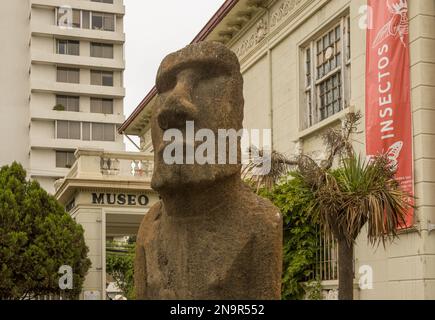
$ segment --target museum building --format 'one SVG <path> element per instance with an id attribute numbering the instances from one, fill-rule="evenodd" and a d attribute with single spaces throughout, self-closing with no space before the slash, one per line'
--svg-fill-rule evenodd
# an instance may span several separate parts
<path id="1" fill-rule="evenodd" d="M 201 41 L 219 41 L 235 52 L 239 59 L 244 80 L 245 114 L 244 127 L 248 129 L 272 129 L 272 148 L 289 156 L 305 152 L 321 159 L 324 154 L 321 135 L 327 128 L 340 125 L 347 113 L 359 111 L 364 115 L 360 128 L 362 133 L 354 137 L 354 148 L 362 154 L 366 154 L 367 141 L 371 141 L 372 130 L 367 130 L 370 120 L 365 97 L 373 98 L 368 79 L 372 71 L 366 71 L 371 46 L 366 43 L 367 34 L 378 20 L 371 21 L 371 11 L 366 0 L 227 0 L 194 39 L 193 43 Z M 435 200 L 435 60 L 435 2 L 431 0 L 385 0 L 376 3 L 385 6 L 386 23 L 383 34 L 379 33 L 374 42 L 397 41 L 400 53 L 409 47 L 409 56 L 400 56 L 398 65 L 387 66 L 381 56 L 379 62 L 380 69 L 389 68 L 391 74 L 404 68 L 403 79 L 392 76 L 391 83 L 404 83 L 400 94 L 409 100 L 409 112 L 405 108 L 396 115 L 404 118 L 409 113 L 409 156 L 404 164 L 412 169 L 410 187 L 416 195 L 416 207 L 407 227 L 401 231 L 398 239 L 384 247 L 372 247 L 367 242 L 366 232 L 362 230 L 355 247 L 355 299 L 435 299 Z M 118 133 L 140 137 L 143 154 L 153 154 L 149 124 L 151 108 L 157 92 L 153 87 L 132 114 L 120 128 Z M 325 297 L 331 299 L 337 298 L 337 250 L 334 240 L 323 235 L 320 242 L 321 248 L 316 270 L 322 282 Z M 385 120 L 381 125 L 382 139 L 390 137 L 392 130 L 402 130 L 402 118 Z M 372 277 L 372 285 L 365 287 L 357 284 L 362 275 Z M 391 89 L 389 82 L 379 82 L 379 91 L 385 93 Z M 390 152 L 401 161 L 399 152 L 405 150 L 396 146 Z M 378 56 L 387 51 L 385 46 L 379 45 Z M 100 164 L 101 155 L 95 155 L 94 164 Z M 84 159 L 84 154 L 79 154 L 78 169 Z M 375 74 L 381 80 L 388 75 L 384 73 Z M 93 200 L 90 192 L 84 202 Z M 389 109 L 383 114 L 392 114 Z"/>

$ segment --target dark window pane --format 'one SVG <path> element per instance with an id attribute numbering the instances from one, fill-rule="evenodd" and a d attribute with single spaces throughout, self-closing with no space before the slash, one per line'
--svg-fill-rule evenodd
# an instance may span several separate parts
<path id="1" fill-rule="evenodd" d="M 113 86 L 113 73 L 111 72 L 103 72 L 102 75 L 102 85 L 105 86 Z"/>
<path id="2" fill-rule="evenodd" d="M 82 123 L 82 140 L 89 141 L 91 140 L 90 133 L 90 123 L 86 122 Z"/>
<path id="3" fill-rule="evenodd" d="M 97 98 L 91 98 L 91 107 L 90 109 L 91 113 L 102 113 L 102 100 Z"/>
<path id="4" fill-rule="evenodd" d="M 113 114 L 113 100 L 109 99 L 103 99 L 102 104 L 102 113 L 107 114 Z"/>
<path id="5" fill-rule="evenodd" d="M 67 152 L 64 152 L 56 151 L 56 167 L 61 168 L 66 168 L 67 160 Z"/>
<path id="6" fill-rule="evenodd" d="M 91 46 L 91 56 L 94 57 L 102 57 L 102 48 L 101 44 L 96 43 L 92 43 Z"/>
<path id="7" fill-rule="evenodd" d="M 68 103 L 67 98 L 66 96 L 56 96 L 56 105 L 60 105 L 64 107 L 65 109 Z"/>
<path id="8" fill-rule="evenodd" d="M 73 10 L 73 27 L 78 28 L 80 28 L 80 24 L 81 18 L 80 10 Z"/>
<path id="9" fill-rule="evenodd" d="M 114 31 L 114 15 L 109 14 L 105 14 L 104 16 L 104 20 L 103 25 L 104 30 L 109 31 Z"/>
<path id="10" fill-rule="evenodd" d="M 56 151 L 56 167 L 61 168 L 71 168 L 75 161 L 75 159 L 74 152 Z"/>
<path id="11" fill-rule="evenodd" d="M 100 71 L 91 71 L 91 84 L 94 85 L 101 85 L 102 83 L 102 76 Z"/>
<path id="12" fill-rule="evenodd" d="M 74 152 L 67 152 L 67 167 L 70 168 L 71 168 L 75 161 L 75 157 Z"/>
<path id="13" fill-rule="evenodd" d="M 79 122 L 69 122 L 69 129 L 70 131 L 69 138 L 72 139 L 80 140 L 81 138 L 80 130 L 81 128 L 81 123 Z"/>
<path id="14" fill-rule="evenodd" d="M 67 52 L 67 41 L 63 40 L 58 40 L 57 43 L 57 53 L 60 54 L 66 54 Z"/>
<path id="15" fill-rule="evenodd" d="M 72 70 L 68 70 L 68 82 L 73 83 L 79 83 L 79 70 L 77 69 L 70 69 Z"/>
<path id="16" fill-rule="evenodd" d="M 87 29 L 91 28 L 90 27 L 90 12 L 88 11 L 82 11 L 82 28 Z"/>
<path id="17" fill-rule="evenodd" d="M 57 71 L 57 82 L 67 82 L 68 78 L 67 70 L 63 68 L 58 68 Z"/>
<path id="18" fill-rule="evenodd" d="M 104 141 L 115 141 L 115 129 L 113 124 L 104 124 Z"/>
<path id="19" fill-rule="evenodd" d="M 92 29 L 98 30 L 102 30 L 103 28 L 103 16 L 101 14 L 93 13 L 92 16 Z"/>
<path id="20" fill-rule="evenodd" d="M 57 121 L 57 138 L 60 139 L 68 139 L 68 121 Z"/>
<path id="21" fill-rule="evenodd" d="M 113 45 L 107 44 L 96 43 L 92 43 L 91 46 L 91 56 L 94 57 L 108 58 L 112 59 L 113 57 Z"/>
<path id="22" fill-rule="evenodd" d="M 57 81 L 60 82 L 79 83 L 79 69 L 59 68 L 57 70 Z"/>
<path id="23" fill-rule="evenodd" d="M 113 59 L 113 45 L 103 45 L 102 48 L 102 57 L 104 58 Z"/>
<path id="24" fill-rule="evenodd" d="M 71 55 L 77 55 L 78 57 L 80 50 L 80 45 L 79 41 L 68 41 L 68 54 Z"/>
<path id="25" fill-rule="evenodd" d="M 72 96 L 73 97 L 69 97 L 68 102 L 67 111 L 75 112 L 79 112 L 79 103 L 80 99 L 81 98 Z"/>
<path id="26" fill-rule="evenodd" d="M 95 141 L 104 141 L 104 125 L 99 123 L 92 123 L 92 140 Z"/>

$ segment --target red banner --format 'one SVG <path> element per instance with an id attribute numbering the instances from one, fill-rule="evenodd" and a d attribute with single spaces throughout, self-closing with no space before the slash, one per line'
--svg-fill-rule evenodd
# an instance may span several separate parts
<path id="1" fill-rule="evenodd" d="M 392 165 L 397 168 L 396 177 L 404 190 L 413 195 L 414 191 L 413 174 L 412 124 L 410 102 L 410 71 L 407 0 L 368 0 L 369 12 L 369 25 L 367 31 L 366 60 L 366 108 L 365 112 L 366 128 L 366 151 L 368 156 L 373 156 L 382 153 L 386 153 Z M 413 226 L 413 209 L 407 214 L 406 227 Z"/>

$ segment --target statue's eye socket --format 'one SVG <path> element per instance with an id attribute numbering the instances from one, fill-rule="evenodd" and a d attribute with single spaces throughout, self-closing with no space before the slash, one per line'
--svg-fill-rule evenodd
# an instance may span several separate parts
<path id="1" fill-rule="evenodd" d="M 212 79 L 224 76 L 229 76 L 229 72 L 223 68 L 213 64 L 204 64 L 196 67 L 193 73 L 188 78 L 191 86 L 193 87 L 197 86 L 199 82 L 206 80 L 212 80 Z M 180 74 L 180 70 L 176 70 L 175 72 L 171 72 L 163 75 L 157 80 L 156 87 L 159 94 L 163 94 L 175 88 L 177 81 L 186 81 L 186 79 L 180 80 L 178 75 Z"/>
<path id="2" fill-rule="evenodd" d="M 220 67 L 216 65 L 207 65 L 202 68 L 201 67 L 200 75 L 200 79 L 211 79 L 226 75 L 227 75 L 227 71 L 221 67 Z"/>
<path id="3" fill-rule="evenodd" d="M 156 84 L 156 88 L 159 94 L 161 94 L 165 93 L 170 90 L 174 88 L 176 85 L 177 80 L 176 77 L 170 76 L 168 76 L 158 80 Z"/>

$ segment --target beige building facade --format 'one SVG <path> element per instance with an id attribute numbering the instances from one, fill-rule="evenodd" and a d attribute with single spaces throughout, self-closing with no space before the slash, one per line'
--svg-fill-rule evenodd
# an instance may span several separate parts
<path id="1" fill-rule="evenodd" d="M 365 0 L 228 0 L 193 41 L 212 40 L 222 42 L 234 51 L 239 58 L 244 79 L 245 113 L 244 127 L 250 129 L 272 128 L 273 148 L 290 156 L 301 151 L 322 157 L 321 133 L 330 126 L 338 126 L 348 112 L 361 111 L 364 115 L 365 105 L 365 88 L 366 30 L 360 27 Z M 401 233 L 399 239 L 386 247 L 371 248 L 367 243 L 365 231 L 358 238 L 355 253 L 355 297 L 361 299 L 435 299 L 435 152 L 435 4 L 434 0 L 408 0 L 411 65 L 411 103 L 413 123 L 414 166 L 416 202 L 416 211 L 413 227 Z M 157 91 L 152 89 L 135 111 L 121 127 L 120 132 L 141 137 L 142 151 L 152 152 L 149 122 L 150 110 Z M 336 298 L 337 277 L 336 266 L 337 253 L 335 248 L 329 244 L 324 244 L 325 258 L 322 262 L 325 266 L 321 274 L 325 297 Z M 369 289 L 359 289 L 358 280 L 367 269 L 372 271 L 373 287 Z M 365 149 L 365 132 L 355 137 L 355 148 L 364 155 Z M 327 62 L 319 58 L 320 52 L 331 46 L 335 48 Z M 315 71 L 324 73 L 319 81 L 312 79 Z M 321 100 L 320 92 L 330 93 L 328 99 Z M 364 132 L 364 120 L 360 128 Z"/>
<path id="2" fill-rule="evenodd" d="M 123 28 L 125 9 L 122 0 L 6 0 L 0 3 L 1 37 L 4 43 L 0 52 L 0 114 L 0 144 L 3 151 L 0 155 L 0 165 L 5 165 L 15 161 L 22 163 L 31 178 L 37 179 L 47 191 L 54 194 L 54 182 L 66 175 L 74 162 L 74 152 L 78 147 L 85 148 L 97 147 L 120 152 L 125 149 L 122 136 L 117 133 L 117 128 L 125 119 L 123 111 L 123 101 L 125 94 L 123 82 L 123 73 L 125 68 L 124 53 L 125 34 Z"/>
<path id="3" fill-rule="evenodd" d="M 83 227 L 85 242 L 89 249 L 88 256 L 91 261 L 91 266 L 86 276 L 80 297 L 81 300 L 108 300 L 107 291 L 106 254 L 106 241 L 115 238 L 136 235 L 143 217 L 148 211 L 159 199 L 158 195 L 151 189 L 150 184 L 153 167 L 153 157 L 139 152 L 126 152 L 106 151 L 102 149 L 92 149 L 80 148 L 75 153 L 76 161 L 65 178 L 57 181 L 55 185 L 56 190 L 55 197 L 66 209 L 75 221 Z"/>

